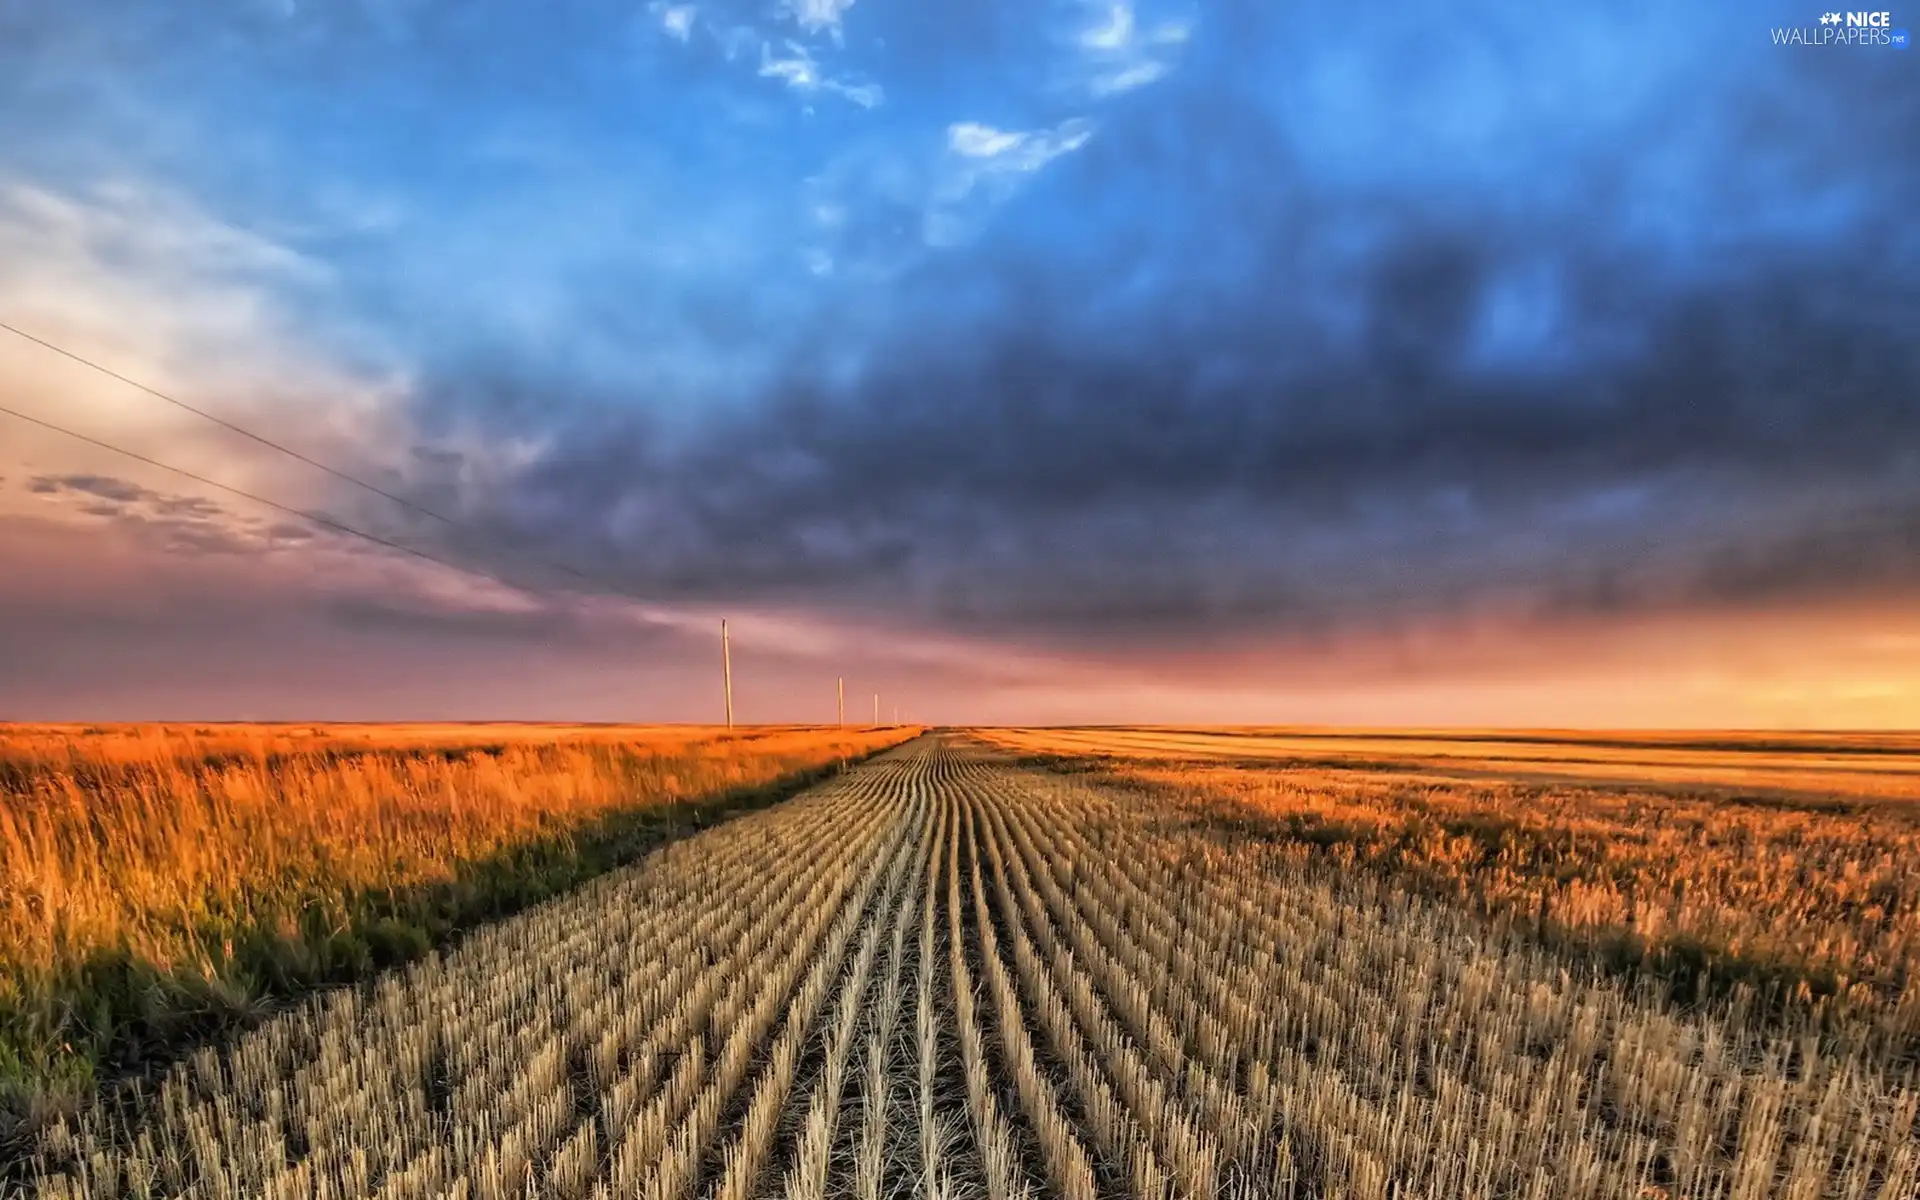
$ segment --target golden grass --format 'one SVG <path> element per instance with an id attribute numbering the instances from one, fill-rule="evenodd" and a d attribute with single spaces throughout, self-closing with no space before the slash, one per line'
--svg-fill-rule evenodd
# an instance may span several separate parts
<path id="1" fill-rule="evenodd" d="M 656 842 L 665 822 L 699 823 L 698 805 L 757 794 L 904 739 L 912 730 L 492 725 L 478 726 L 0 726 L 0 1087 L 31 1091 L 60 1081 L 82 1084 L 98 1056 L 138 1058 L 144 1040 L 303 986 L 355 977 L 372 967 L 413 956 L 451 929 L 551 894 Z"/>
<path id="2" fill-rule="evenodd" d="M 1150 760 L 1260 762 L 1390 771 L 1437 779 L 1554 782 L 1725 792 L 1803 800 L 1920 798 L 1920 736 L 1884 733 L 1727 733 L 1506 731 L 1405 731 L 1107 728 L 993 731 L 1000 743 L 1041 753 L 1085 753 Z"/>
<path id="3" fill-rule="evenodd" d="M 1920 808 L 1913 739 L 1868 739 L 1866 745 L 1815 739 L 1639 738 L 1479 742 L 1431 735 L 1366 737 L 1209 731 L 996 731 L 991 740 L 1006 749 L 1152 790 L 1176 804 L 1195 800 L 1256 823 L 1303 853 L 1408 878 L 1484 912 L 1529 925 L 1546 940 L 1596 951 L 1620 965 L 1660 971 L 1683 996 L 1735 982 L 1752 983 L 1783 1001 L 1860 1015 L 1901 1043 L 1920 1038 Z"/>

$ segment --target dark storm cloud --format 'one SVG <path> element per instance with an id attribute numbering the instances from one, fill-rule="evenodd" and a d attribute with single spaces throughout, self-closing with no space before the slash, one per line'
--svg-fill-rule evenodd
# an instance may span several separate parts
<path id="1" fill-rule="evenodd" d="M 469 38 L 509 42 L 523 27 L 406 18 L 366 45 L 356 17 L 287 21 L 267 61 L 307 64 L 270 80 L 301 153 L 255 177 L 318 193 L 311 172 L 407 196 L 387 252 L 335 263 L 402 345 L 424 442 L 393 487 L 482 524 L 448 548 L 504 572 L 553 558 L 658 599 L 759 598 L 1036 636 L 1181 641 L 1258 626 L 1309 634 L 1493 607 L 1559 617 L 1919 585 L 1913 514 L 1920 509 L 1920 85 L 1909 54 L 1775 48 L 1766 27 L 1807 13 L 1726 1 L 1543 7 L 1513 2 L 1138 7 L 1130 46 L 1087 49 L 1101 6 L 902 6 L 863 3 L 848 15 L 844 60 L 812 42 L 822 68 L 885 83 L 884 105 L 834 107 L 721 52 L 713 5 L 691 44 L 668 39 L 628 62 L 652 16 L 611 38 L 603 9 L 524 21 L 542 55 L 481 54 L 497 66 L 461 82 Z M 182 501 L 71 479 L 30 483 L 218 543 L 231 525 Z M 1031 168 L 959 156 L 949 139 L 960 121 L 1037 138 L 1082 121 L 1092 138 Z M 373 82 L 364 109 L 298 87 L 352 66 Z M 432 527 L 340 496 L 343 515 L 431 545 Z M 1153 83 L 1089 98 L 1131 67 L 1167 71 Z"/>
<path id="2" fill-rule="evenodd" d="M 1920 156 L 1897 151 L 1920 117 L 1920 86 L 1882 62 L 1772 58 L 1665 80 L 1605 128 L 1516 129 L 1508 156 L 1451 165 L 1430 146 L 1387 146 L 1390 161 L 1350 163 L 1317 148 L 1287 94 L 1258 96 L 1225 42 L 1182 77 L 1113 117 L 1086 149 L 1057 163 L 973 246 L 922 262 L 890 286 L 891 320 L 849 383 L 798 359 L 750 412 L 674 433 L 635 419 L 564 430 L 548 454 L 490 500 L 495 520 L 664 596 L 766 595 L 867 608 L 904 605 L 944 624 L 1179 640 L 1200 627 L 1263 625 L 1308 632 L 1350 621 L 1398 621 L 1496 603 L 1552 615 L 1727 603 L 1920 582 Z M 492 373 L 440 381 L 444 394 L 516 392 Z M 828 346 L 845 328 L 826 317 L 812 339 Z"/>

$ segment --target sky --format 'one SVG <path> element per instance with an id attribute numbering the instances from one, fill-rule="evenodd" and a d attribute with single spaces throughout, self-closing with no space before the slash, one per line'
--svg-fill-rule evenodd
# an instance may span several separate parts
<path id="1" fill-rule="evenodd" d="M 840 676 L 852 715 L 953 723 L 1184 721 L 1330 724 L 1915 727 L 1920 715 L 1920 56 L 1909 44 L 1779 44 L 1833 37 L 1818 8 L 1772 0 L 1407 0 L 1398 4 L 1023 0 L 638 0 L 208 0 L 196 4 L 0 2 L 0 323 L 0 466 L 0 718 L 711 720 L 719 715 L 717 621 L 730 619 L 742 720 L 831 720 Z M 304 456 L 294 458 L 18 334 L 25 333 Z M 342 524 L 452 566 L 339 533 Z"/>

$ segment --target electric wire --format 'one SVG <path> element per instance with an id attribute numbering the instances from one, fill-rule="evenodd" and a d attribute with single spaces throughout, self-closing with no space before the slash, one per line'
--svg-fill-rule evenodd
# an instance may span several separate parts
<path id="1" fill-rule="evenodd" d="M 51 351 L 186 412 L 350 484 L 453 528 L 485 537 L 486 533 L 463 521 L 406 498 L 132 378 L 87 357 L 0 320 L 0 329 Z M 524 585 L 516 584 L 481 569 L 469 567 L 215 481 L 12 409 L 0 407 L 3 413 L 332 529 L 397 551 L 522 590 Z M 1912 523 L 1918 516 L 1910 503 L 1896 502 L 1876 506 L 1872 516 L 1881 518 L 1872 526 L 1859 519 L 1849 528 L 1827 530 L 1829 537 L 1854 532 L 1885 532 L 1886 516 Z M 619 584 L 545 555 L 534 555 L 541 564 L 631 600 L 647 602 Z M 1698 548 L 1711 551 L 1717 546 L 1709 545 Z"/>
<path id="2" fill-rule="evenodd" d="M 0 329 L 43 347 L 182 410 L 295 459 L 341 481 L 349 483 L 435 520 L 451 525 L 461 524 L 454 519 L 330 465 L 125 375 L 95 361 L 0 320 Z"/>
<path id="3" fill-rule="evenodd" d="M 516 591 L 537 593 L 539 589 L 507 579 L 492 572 L 459 563 L 377 535 L 323 515 L 296 508 L 251 491 L 239 488 L 30 414 L 0 404 L 0 415 L 5 415 L 247 500 L 339 533 L 466 574 L 486 579 Z"/>
<path id="4" fill-rule="evenodd" d="M 469 524 L 409 499 L 196 406 L 5 321 L 0 321 L 0 329 L 51 351 L 186 412 L 350 484 L 452 528 L 485 536 Z M 372 540 L 382 545 L 489 578 L 495 577 L 381 538 L 355 531 L 257 496 L 191 474 L 9 409 L 11 415 L 143 461 L 309 520 Z M 537 555 L 540 563 L 581 581 L 644 602 L 613 581 L 600 578 L 546 555 Z"/>

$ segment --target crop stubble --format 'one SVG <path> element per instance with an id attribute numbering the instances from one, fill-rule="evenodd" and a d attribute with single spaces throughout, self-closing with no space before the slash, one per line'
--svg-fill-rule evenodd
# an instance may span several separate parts
<path id="1" fill-rule="evenodd" d="M 1818 1045 L 1747 1018 L 1737 1004 L 1686 1012 L 1627 982 L 1578 970 L 1516 933 L 1372 876 L 1349 876 L 1152 811 L 1141 798 L 1007 765 L 967 743 L 926 736 L 781 806 L 693 838 L 364 989 L 321 997 L 220 1051 L 204 1050 L 145 1093 L 53 1129 L 42 1142 L 40 1192 L 48 1196 L 626 1198 L 1142 1196 L 1913 1196 L 1920 1187 L 1914 1070 L 1862 1050 Z"/>

